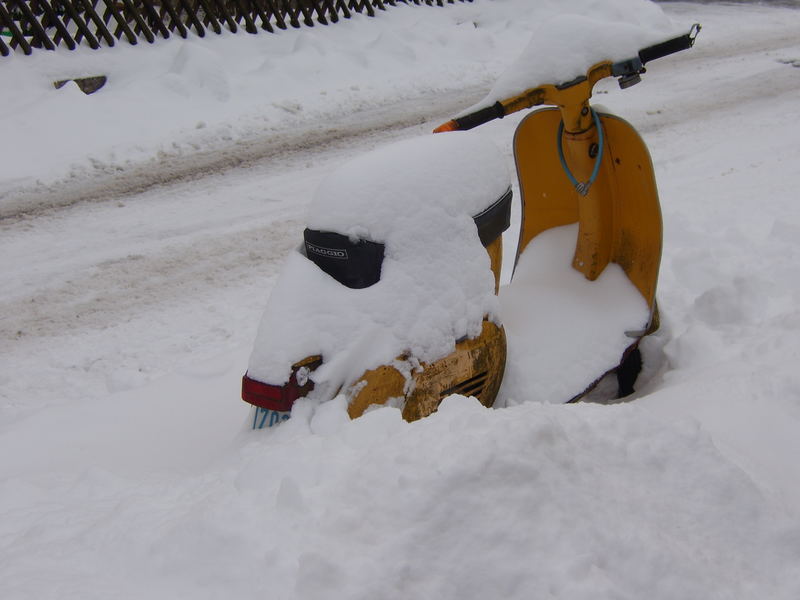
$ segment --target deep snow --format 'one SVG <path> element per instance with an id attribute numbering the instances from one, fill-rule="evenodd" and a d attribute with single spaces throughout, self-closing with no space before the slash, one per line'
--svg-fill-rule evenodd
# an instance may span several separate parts
<path id="1" fill-rule="evenodd" d="M 257 323 L 282 260 L 301 239 L 303 216 L 317 184 L 347 157 L 390 140 L 420 135 L 481 98 L 523 47 L 538 17 L 526 0 L 478 1 L 444 8 L 404 8 L 330 27 L 254 38 L 234 36 L 96 53 L 44 53 L 0 63 L 4 89 L 0 186 L 0 303 L 0 591 L 4 598 L 252 598 L 755 598 L 796 599 L 800 594 L 800 467 L 796 461 L 800 423 L 798 243 L 800 222 L 796 201 L 800 104 L 800 11 L 769 6 L 662 4 L 676 26 L 698 21 L 705 25 L 695 49 L 651 65 L 641 85 L 621 93 L 611 82 L 594 99 L 637 125 L 653 155 L 666 225 L 659 298 L 664 324 L 652 352 L 664 361 L 631 403 L 613 406 L 526 404 L 491 411 L 466 398 L 450 397 L 436 415 L 413 424 L 403 423 L 395 409 L 379 409 L 351 423 L 339 399 L 314 408 L 301 402 L 290 422 L 265 434 L 242 431 L 248 407 L 236 399 Z M 95 98 L 48 87 L 55 76 L 89 74 L 104 66 L 111 81 Z M 483 129 L 507 154 L 516 118 L 508 118 Z M 581 12 L 596 2 L 544 3 L 541 10 Z M 123 119 L 110 108 L 130 101 L 148 116 Z M 175 172 L 192 175 L 172 184 L 137 190 Z M 269 60 L 269 79 L 249 77 Z M 238 143 L 247 168 L 233 169 Z"/>

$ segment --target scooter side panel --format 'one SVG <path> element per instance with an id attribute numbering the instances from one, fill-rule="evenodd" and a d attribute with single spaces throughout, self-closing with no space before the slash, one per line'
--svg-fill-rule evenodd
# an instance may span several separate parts
<path id="1" fill-rule="evenodd" d="M 436 411 L 444 398 L 452 394 L 458 394 L 475 397 L 488 408 L 492 406 L 499 390 L 505 368 L 506 358 L 506 336 L 503 328 L 487 320 L 483 323 L 481 336 L 471 339 L 466 338 L 457 342 L 454 351 L 442 358 L 431 363 L 418 364 L 416 368 L 408 365 L 406 370 L 411 381 L 407 381 L 396 365 L 384 365 L 364 373 L 350 388 L 348 412 L 351 418 L 359 418 L 370 406 L 385 404 L 392 398 L 403 401 L 402 415 L 408 422 L 421 419 Z M 397 364 L 407 361 L 405 357 L 398 357 Z"/>
<path id="2" fill-rule="evenodd" d="M 596 180 L 588 197 L 580 196 L 568 179 L 558 157 L 557 136 L 561 115 L 557 108 L 549 108 L 534 112 L 521 122 L 515 134 L 514 148 L 523 209 L 517 257 L 521 254 L 532 239 L 547 229 L 579 222 L 581 234 L 578 242 L 594 248 L 603 249 L 610 261 L 619 264 L 652 308 L 654 304 L 662 242 L 661 214 L 651 159 L 644 143 L 633 127 L 625 121 L 612 115 L 600 115 L 605 137 L 603 161 Z M 564 145 L 567 164 L 579 180 L 587 179 L 585 171 L 592 162 L 571 156 L 569 145 Z M 592 276 L 575 266 L 593 280 L 599 273 Z M 586 237 L 595 238 L 587 243 Z"/>
<path id="3" fill-rule="evenodd" d="M 517 257 L 521 254 L 530 241 L 538 234 L 548 229 L 577 222 L 578 218 L 577 195 L 564 173 L 559 161 L 556 144 L 558 125 L 561 119 L 560 111 L 555 108 L 547 108 L 529 114 L 518 126 L 514 138 L 514 152 L 522 203 L 522 215 Z"/>
<path id="4" fill-rule="evenodd" d="M 654 307 L 656 287 L 662 252 L 663 229 L 661 213 L 652 161 L 644 142 L 634 128 L 627 121 L 612 115 L 602 115 L 602 123 L 608 140 L 606 162 L 612 167 L 614 175 L 612 180 L 614 209 L 614 234 L 612 260 L 620 265 L 648 302 L 650 308 Z"/>

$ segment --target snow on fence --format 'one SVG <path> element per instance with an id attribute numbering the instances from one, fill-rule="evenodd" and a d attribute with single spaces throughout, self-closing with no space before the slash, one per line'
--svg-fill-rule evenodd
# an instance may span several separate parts
<path id="1" fill-rule="evenodd" d="M 63 44 L 71 50 L 84 43 L 96 50 L 104 45 L 110 47 L 123 38 L 134 46 L 141 38 L 152 44 L 157 37 L 167 38 L 176 33 L 185 39 L 191 30 L 202 38 L 209 29 L 219 35 L 224 28 L 234 33 L 241 30 L 254 34 L 261 30 L 272 32 L 277 28 L 312 26 L 317 22 L 324 25 L 338 22 L 340 16 L 350 18 L 353 11 L 375 16 L 375 9 L 383 10 L 398 3 L 436 5 L 454 4 L 457 0 L 3 0 L 0 4 L 0 55 L 9 57 L 15 49 L 29 55 L 37 48 L 54 50 Z"/>

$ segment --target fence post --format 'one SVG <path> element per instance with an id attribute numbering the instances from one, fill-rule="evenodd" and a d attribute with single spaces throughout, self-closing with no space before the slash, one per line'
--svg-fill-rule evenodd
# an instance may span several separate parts
<path id="1" fill-rule="evenodd" d="M 266 3 L 271 13 L 271 15 L 275 17 L 277 26 L 282 30 L 286 30 L 287 28 L 284 18 L 285 13 L 280 11 L 275 8 L 274 0 L 264 0 Z"/>
<path id="2" fill-rule="evenodd" d="M 253 9 L 260 19 L 262 24 L 261 28 L 271 33 L 274 32 L 273 28 L 269 22 L 269 18 L 266 14 L 259 1 L 260 0 L 251 0 L 252 2 Z M 255 16 L 254 19 L 255 22 Z"/>
<path id="3" fill-rule="evenodd" d="M 210 23 L 212 28 L 217 35 L 221 34 L 222 30 L 221 26 L 207 0 L 199 0 L 198 5 L 202 7 L 204 14 L 204 18 L 206 29 Z"/>
<path id="4" fill-rule="evenodd" d="M 27 22 L 28 27 L 32 34 L 33 41 L 32 46 L 42 45 L 48 50 L 55 50 L 55 46 L 29 7 L 27 2 L 21 0 L 17 0 L 17 6 Z"/>
<path id="5" fill-rule="evenodd" d="M 138 39 L 119 12 L 116 2 L 112 0 L 111 2 L 105 2 L 106 9 L 103 13 L 102 18 L 107 28 L 112 15 L 117 26 L 112 34 L 118 39 L 121 39 L 122 35 L 124 34 L 131 45 L 135 45 L 138 43 Z"/>
<path id="6" fill-rule="evenodd" d="M 178 0 L 179 6 L 180 7 L 178 11 L 179 17 L 181 12 L 180 9 L 183 9 L 187 17 L 187 21 L 186 26 L 188 31 L 192 25 L 193 26 L 198 36 L 203 38 L 205 35 L 205 29 L 197 16 L 196 6 L 193 6 L 192 3 L 187 0 Z"/>
<path id="7" fill-rule="evenodd" d="M 94 10 L 94 4 L 96 4 L 97 0 L 82 0 L 86 13 L 95 25 L 97 33 L 105 40 L 109 47 L 113 47 L 115 44 L 115 39 L 108 30 L 102 20 Z"/>
<path id="8" fill-rule="evenodd" d="M 22 47 L 23 51 L 26 55 L 30 55 L 32 52 L 32 48 L 3 4 L 0 4 L 0 25 L 4 26 L 10 30 L 12 34 L 10 45 L 12 49 L 18 46 Z"/>

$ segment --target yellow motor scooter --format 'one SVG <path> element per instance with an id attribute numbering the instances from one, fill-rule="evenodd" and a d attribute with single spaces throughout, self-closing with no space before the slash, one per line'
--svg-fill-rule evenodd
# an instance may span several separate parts
<path id="1" fill-rule="evenodd" d="M 623 332 L 612 351 L 614 360 L 604 365 L 558 402 L 576 401 L 587 395 L 604 376 L 617 374 L 617 396 L 629 395 L 641 367 L 640 340 L 658 328 L 658 313 L 655 296 L 662 248 L 661 214 L 652 163 L 646 146 L 633 127 L 619 117 L 593 110 L 590 101 L 595 84 L 606 77 L 616 77 L 623 89 L 639 83 L 647 62 L 692 47 L 701 26 L 695 24 L 688 33 L 639 51 L 637 56 L 618 62 L 602 61 L 589 68 L 585 75 L 563 83 L 539 85 L 437 127 L 436 133 L 471 129 L 520 110 L 543 106 L 547 107 L 532 113 L 518 125 L 514 139 L 514 153 L 521 196 L 522 214 L 515 262 L 548 232 L 572 225 L 576 230 L 570 266 L 587 281 L 595 281 L 612 268 L 622 272 L 644 305 L 644 316 Z M 404 352 L 393 361 L 364 371 L 362 375 L 324 393 L 329 397 L 344 392 L 350 416 L 356 418 L 371 406 L 391 401 L 401 406 L 404 418 L 414 420 L 431 414 L 449 394 L 475 395 L 485 406 L 492 406 L 503 383 L 507 350 L 505 324 L 486 318 L 478 335 L 457 339 L 452 353 L 423 363 Z M 311 348 L 292 362 L 289 373 L 269 382 L 246 373 L 243 381 L 242 398 L 253 405 L 253 428 L 267 427 L 287 418 L 294 400 L 311 394 L 315 388 L 314 372 L 329 358 Z M 498 292 L 502 259 L 502 232 L 509 223 L 510 195 L 503 195 L 474 218 L 487 254 Z M 345 252 L 353 241 L 342 239 L 338 250 L 330 237 L 307 238 L 303 255 L 327 272 L 328 263 L 341 270 L 341 261 L 330 260 L 334 252 Z M 340 235 L 335 232 L 312 232 L 315 236 Z M 330 274 L 345 285 L 349 285 L 331 270 Z M 381 279 L 379 264 L 373 281 Z"/>

